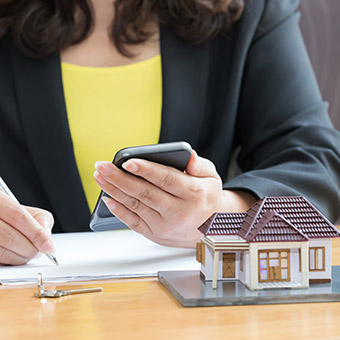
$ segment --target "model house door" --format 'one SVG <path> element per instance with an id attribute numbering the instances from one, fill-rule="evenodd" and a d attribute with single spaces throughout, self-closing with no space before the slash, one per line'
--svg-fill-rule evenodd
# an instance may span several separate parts
<path id="1" fill-rule="evenodd" d="M 290 281 L 290 266 L 289 255 L 290 253 L 288 249 L 283 250 L 263 250 L 259 251 L 259 282 L 271 282 Z"/>
<path id="2" fill-rule="evenodd" d="M 235 253 L 223 253 L 223 278 L 235 278 L 235 257 L 236 259 Z"/>

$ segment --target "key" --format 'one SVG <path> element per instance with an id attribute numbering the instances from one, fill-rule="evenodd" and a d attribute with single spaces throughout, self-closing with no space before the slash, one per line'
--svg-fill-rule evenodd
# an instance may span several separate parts
<path id="1" fill-rule="evenodd" d="M 43 290 L 41 293 L 40 289 L 38 293 L 35 293 L 35 296 L 42 298 L 42 297 L 47 298 L 52 298 L 70 295 L 77 294 L 87 293 L 96 292 L 101 292 L 104 290 L 100 287 L 96 288 L 87 288 L 81 289 L 61 290 Z"/>
<path id="2" fill-rule="evenodd" d="M 41 298 L 55 298 L 69 295 L 87 293 L 98 292 L 102 292 L 104 288 L 100 287 L 86 288 L 79 289 L 59 290 L 46 290 L 44 289 L 44 285 L 41 273 L 38 273 L 37 278 L 37 284 L 38 292 L 35 293 L 35 296 Z"/>

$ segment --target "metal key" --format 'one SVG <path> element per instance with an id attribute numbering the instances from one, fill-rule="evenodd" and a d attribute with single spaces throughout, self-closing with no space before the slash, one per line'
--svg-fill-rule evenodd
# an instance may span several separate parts
<path id="1" fill-rule="evenodd" d="M 64 290 L 46 290 L 44 289 L 44 285 L 41 273 L 38 273 L 37 278 L 37 284 L 38 292 L 35 293 L 35 296 L 41 298 L 55 298 L 69 295 L 74 294 L 78 294 L 96 292 L 102 292 L 103 288 L 99 287 L 91 288 L 76 289 Z"/>

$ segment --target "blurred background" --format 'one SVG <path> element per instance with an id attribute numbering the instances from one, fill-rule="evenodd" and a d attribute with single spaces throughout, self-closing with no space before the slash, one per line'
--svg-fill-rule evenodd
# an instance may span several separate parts
<path id="1" fill-rule="evenodd" d="M 331 119 L 336 128 L 340 131 L 340 18 L 340 0 L 301 0 L 300 8 L 301 14 L 301 28 L 308 50 L 324 100 L 328 101 L 329 105 L 329 111 Z"/>

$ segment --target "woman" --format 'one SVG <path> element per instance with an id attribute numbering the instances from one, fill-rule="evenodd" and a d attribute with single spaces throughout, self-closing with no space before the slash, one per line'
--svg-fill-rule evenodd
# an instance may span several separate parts
<path id="1" fill-rule="evenodd" d="M 0 6 L 0 25 L 2 37 L 0 48 L 0 137 L 1 175 L 21 202 L 44 210 L 19 206 L 6 197 L 0 195 L 0 263 L 24 264 L 39 251 L 49 253 L 54 250 L 48 234 L 53 223 L 49 210 L 54 215 L 56 232 L 80 231 L 87 230 L 90 213 L 100 187 L 113 198 L 105 201 L 109 209 L 129 227 L 156 242 L 171 246 L 193 247 L 198 238 L 197 227 L 216 211 L 246 211 L 259 197 L 279 195 L 304 195 L 334 222 L 339 216 L 340 137 L 327 118 L 327 106 L 321 99 L 298 27 L 297 1 L 271 0 L 243 1 L 235 0 L 167 0 L 113 1 L 93 0 L 91 4 L 83 0 L 42 2 L 37 0 L 15 0 Z M 141 160 L 130 160 L 123 165 L 127 172 L 121 171 L 108 162 L 120 147 L 178 140 L 186 140 L 195 148 L 185 173 Z M 244 173 L 230 180 L 226 179 L 234 150 L 238 150 L 238 164 Z M 96 163 L 95 180 L 99 187 L 89 177 L 94 161 L 105 160 Z"/>

